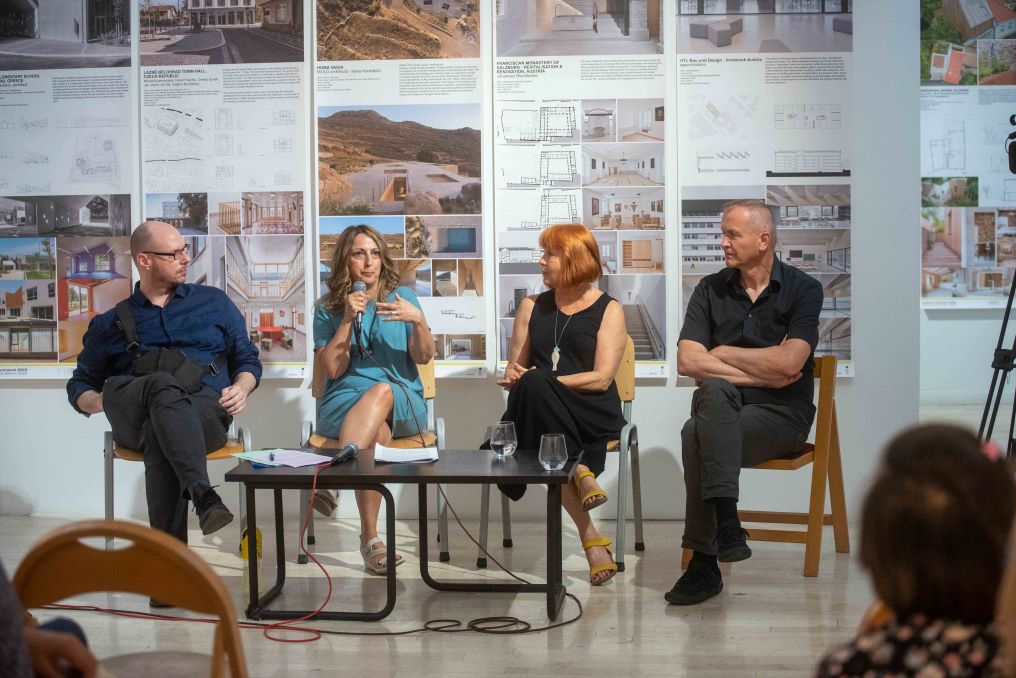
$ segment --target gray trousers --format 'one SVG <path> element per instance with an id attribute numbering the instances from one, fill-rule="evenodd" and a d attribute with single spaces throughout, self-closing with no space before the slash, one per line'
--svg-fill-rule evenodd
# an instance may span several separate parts
<path id="1" fill-rule="evenodd" d="M 220 394 L 207 387 L 194 394 L 187 394 L 172 375 L 161 372 L 142 377 L 126 375 L 112 377 L 105 382 L 102 393 L 104 410 L 110 423 L 114 440 L 119 444 L 142 453 L 144 457 L 146 492 L 150 525 L 187 543 L 188 489 L 197 484 L 208 485 L 206 454 L 225 445 L 231 419 L 219 403 Z"/>
<path id="2" fill-rule="evenodd" d="M 740 468 L 796 453 L 806 441 L 811 425 L 804 414 L 789 406 L 768 404 L 743 404 L 740 391 L 724 379 L 708 379 L 694 392 L 691 416 L 682 429 L 682 447 L 686 492 L 686 518 L 682 546 L 706 554 L 715 554 L 716 517 L 714 507 L 705 500 L 716 498 L 738 498 Z"/>

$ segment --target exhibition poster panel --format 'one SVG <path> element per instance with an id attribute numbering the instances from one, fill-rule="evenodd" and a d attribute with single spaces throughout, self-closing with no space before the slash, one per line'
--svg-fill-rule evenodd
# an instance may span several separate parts
<path id="1" fill-rule="evenodd" d="M 853 4 L 852 0 L 775 0 L 752 2 L 678 0 L 676 46 L 678 70 L 677 104 L 681 230 L 681 272 L 682 314 L 694 289 L 705 276 L 725 269 L 720 220 L 724 204 L 739 199 L 765 200 L 777 223 L 776 257 L 820 280 L 824 290 L 816 355 L 836 355 L 841 376 L 853 375 L 851 343 L 851 294 L 852 56 Z"/>
<path id="2" fill-rule="evenodd" d="M 1007 4 L 988 0 L 958 4 L 955 12 L 942 0 L 921 0 L 920 76 L 921 80 L 921 307 L 927 309 L 956 308 L 989 308 L 1005 306 L 1016 262 L 1016 147 L 1012 146 L 1016 124 L 1016 108 L 1016 13 Z"/>
<path id="3" fill-rule="evenodd" d="M 129 293 L 132 280 L 128 241 L 133 205 L 136 125 L 130 1 L 122 0 L 88 0 L 72 3 L 44 0 L 34 3 L 3 3 L 0 7 L 0 378 L 67 378 L 81 349 L 81 338 L 91 318 Z"/>
<path id="4" fill-rule="evenodd" d="M 599 247 L 603 268 L 598 287 L 622 304 L 628 332 L 635 344 L 637 377 L 667 377 L 666 347 L 675 339 L 666 337 L 668 309 L 665 262 L 668 232 L 665 208 L 667 140 L 665 130 L 667 107 L 663 35 L 664 9 L 672 4 L 649 0 L 628 0 L 611 4 L 613 12 L 597 11 L 593 3 L 572 4 L 573 13 L 557 11 L 561 4 L 539 0 L 517 0 L 496 2 L 494 85 L 495 202 L 497 345 L 499 365 L 506 364 L 517 308 L 525 298 L 545 290 L 540 272 L 539 232 L 553 224 L 580 223 L 590 228 Z"/>
<path id="5" fill-rule="evenodd" d="M 311 11 L 298 0 L 232 0 L 227 6 L 202 0 L 179 0 L 178 12 L 167 18 L 164 5 L 154 6 L 142 15 L 140 119 L 142 193 L 142 218 L 170 223 L 178 228 L 190 247 L 191 262 L 187 282 L 216 286 L 225 291 L 244 316 L 251 339 L 258 345 L 267 377 L 297 377 L 305 375 L 311 322 L 308 314 L 315 286 L 305 281 L 312 230 L 308 230 L 309 67 L 307 61 L 305 27 Z"/>
<path id="6" fill-rule="evenodd" d="M 480 0 L 399 0 L 357 9 L 342 3 L 319 2 L 316 11 L 316 96 L 319 257 L 318 294 L 326 292 L 339 235 L 348 227 L 366 223 L 381 233 L 406 285 L 416 293 L 435 338 L 437 376 L 479 377 L 486 374 L 487 346 L 487 291 L 485 287 L 482 188 L 482 116 Z"/>

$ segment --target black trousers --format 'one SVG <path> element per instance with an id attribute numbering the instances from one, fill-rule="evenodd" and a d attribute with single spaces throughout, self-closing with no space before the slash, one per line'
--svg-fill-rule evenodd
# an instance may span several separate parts
<path id="1" fill-rule="evenodd" d="M 686 490 L 686 507 L 685 530 L 681 546 L 707 554 L 715 554 L 716 517 L 714 507 L 705 500 L 717 498 L 738 498 L 740 468 L 799 452 L 806 440 L 812 424 L 804 414 L 789 406 L 766 404 L 743 404 L 740 391 L 724 379 L 708 379 L 693 393 L 692 414 L 682 430 L 682 451 Z"/>
<path id="2" fill-rule="evenodd" d="M 105 382 L 102 393 L 105 413 L 111 425 L 114 440 L 120 445 L 137 450 L 143 454 L 146 474 L 146 492 L 150 525 L 187 543 L 187 514 L 190 492 L 195 486 L 208 485 L 206 454 L 224 446 L 231 418 L 219 403 L 220 394 L 206 386 L 196 394 L 187 394 L 173 376 L 167 373 L 156 373 L 142 377 L 124 375 L 112 377 Z"/>

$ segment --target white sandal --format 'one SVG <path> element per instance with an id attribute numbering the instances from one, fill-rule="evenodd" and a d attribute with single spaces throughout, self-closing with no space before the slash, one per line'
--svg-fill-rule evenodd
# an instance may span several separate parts
<path id="1" fill-rule="evenodd" d="M 387 574 L 387 547 L 380 538 L 376 536 L 360 547 L 360 552 L 367 570 L 372 573 L 382 575 Z M 396 554 L 395 559 L 395 563 L 396 567 L 404 562 L 403 556 Z"/>

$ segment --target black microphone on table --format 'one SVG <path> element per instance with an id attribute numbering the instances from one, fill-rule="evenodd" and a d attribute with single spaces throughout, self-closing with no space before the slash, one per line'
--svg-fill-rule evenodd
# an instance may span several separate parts
<path id="1" fill-rule="evenodd" d="M 360 357 L 364 358 L 363 340 L 362 333 L 363 311 L 357 311 L 354 322 L 354 331 L 356 335 L 357 344 Z M 352 286 L 352 292 L 366 292 L 367 288 L 366 284 L 362 281 L 355 281 Z"/>
<path id="2" fill-rule="evenodd" d="M 328 465 L 331 466 L 355 458 L 359 450 L 358 445 L 354 442 L 347 442 L 339 452 L 334 455 Z"/>

